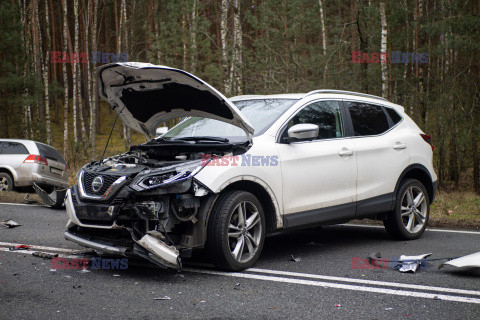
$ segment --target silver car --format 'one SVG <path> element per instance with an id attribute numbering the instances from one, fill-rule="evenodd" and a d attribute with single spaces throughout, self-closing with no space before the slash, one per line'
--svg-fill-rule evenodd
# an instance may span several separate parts
<path id="1" fill-rule="evenodd" d="M 33 187 L 42 199 L 49 205 L 54 205 L 57 201 L 56 193 L 58 190 L 68 188 L 68 166 L 62 155 L 54 148 L 48 145 L 42 143 L 29 140 L 11 139 L 0 139 L 0 191 L 8 191 L 16 189 L 26 189 Z M 59 195 L 58 200 L 62 199 Z"/>

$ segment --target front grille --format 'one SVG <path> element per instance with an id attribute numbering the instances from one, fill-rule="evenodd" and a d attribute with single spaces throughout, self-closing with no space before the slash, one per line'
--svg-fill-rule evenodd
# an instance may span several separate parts
<path id="1" fill-rule="evenodd" d="M 83 180 L 83 184 L 85 192 L 90 195 L 104 195 L 107 190 L 120 176 L 110 175 L 104 175 L 88 172 L 84 172 Z M 94 192 L 92 188 L 92 183 L 96 176 L 102 176 L 103 180 L 103 185 L 98 192 Z"/>

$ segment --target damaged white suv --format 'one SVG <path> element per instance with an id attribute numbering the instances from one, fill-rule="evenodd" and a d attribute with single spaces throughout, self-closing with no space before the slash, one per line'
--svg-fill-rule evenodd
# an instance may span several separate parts
<path id="1" fill-rule="evenodd" d="M 383 220 L 388 232 L 399 239 L 414 239 L 421 236 L 427 225 L 430 205 L 435 195 L 437 179 L 432 166 L 432 142 L 405 113 L 403 107 L 371 95 L 333 90 L 319 90 L 304 94 L 289 94 L 262 96 L 242 96 L 228 99 L 208 84 L 187 72 L 167 67 L 141 63 L 116 63 L 103 66 L 98 70 L 101 97 L 108 102 L 127 126 L 152 138 L 158 125 L 170 118 L 188 117 L 162 136 L 132 148 L 126 153 L 86 164 L 78 174 L 78 184 L 67 191 L 66 204 L 69 220 L 64 237 L 81 245 L 113 254 L 144 258 L 161 266 L 181 268 L 181 257 L 189 257 L 193 249 L 205 248 L 214 266 L 228 270 L 242 270 L 253 265 L 261 253 L 266 234 L 285 229 L 339 223 L 366 217 Z"/>

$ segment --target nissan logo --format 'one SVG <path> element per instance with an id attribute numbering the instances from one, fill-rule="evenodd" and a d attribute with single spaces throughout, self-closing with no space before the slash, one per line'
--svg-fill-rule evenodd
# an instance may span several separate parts
<path id="1" fill-rule="evenodd" d="M 103 185 L 104 181 L 102 176 L 98 176 L 94 178 L 92 182 L 92 189 L 95 193 L 99 192 Z"/>

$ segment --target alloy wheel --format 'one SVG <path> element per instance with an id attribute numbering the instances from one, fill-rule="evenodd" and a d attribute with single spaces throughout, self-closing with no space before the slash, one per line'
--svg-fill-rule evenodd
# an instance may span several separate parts
<path id="1" fill-rule="evenodd" d="M 401 213 L 401 217 L 405 230 L 410 233 L 415 233 L 422 229 L 426 221 L 427 215 L 427 200 L 424 193 L 418 186 L 412 186 L 406 189 L 402 197 L 401 208 L 400 206 Z"/>
<path id="2" fill-rule="evenodd" d="M 234 209 L 229 222 L 228 231 L 228 241 L 232 256 L 237 262 L 245 262 L 251 259 L 257 251 L 259 247 L 262 235 L 262 225 L 258 208 L 251 201 L 242 201 Z"/>

